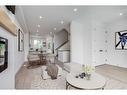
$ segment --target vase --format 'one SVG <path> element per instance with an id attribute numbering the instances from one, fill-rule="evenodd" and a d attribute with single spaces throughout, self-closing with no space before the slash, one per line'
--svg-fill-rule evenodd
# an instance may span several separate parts
<path id="1" fill-rule="evenodd" d="M 86 74 L 86 76 L 85 76 L 87 80 L 90 80 L 91 78 L 91 74 Z"/>

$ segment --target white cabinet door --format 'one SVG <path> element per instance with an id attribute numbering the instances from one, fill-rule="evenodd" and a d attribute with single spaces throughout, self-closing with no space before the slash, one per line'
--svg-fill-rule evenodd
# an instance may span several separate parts
<path id="1" fill-rule="evenodd" d="M 58 54 L 58 60 L 65 63 L 65 62 L 69 62 L 70 60 L 70 51 L 59 51 Z"/>
<path id="2" fill-rule="evenodd" d="M 70 53 L 69 51 L 64 51 L 63 54 L 63 62 L 69 62 L 70 56 L 69 52 Z"/>
<path id="3" fill-rule="evenodd" d="M 63 53 L 62 52 L 58 52 L 58 60 L 62 62 L 63 62 Z"/>

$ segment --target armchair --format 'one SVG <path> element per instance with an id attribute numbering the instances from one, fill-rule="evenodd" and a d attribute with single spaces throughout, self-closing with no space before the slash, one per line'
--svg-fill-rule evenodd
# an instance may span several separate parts
<path id="1" fill-rule="evenodd" d="M 29 54 L 27 58 L 28 58 L 28 60 L 29 66 L 27 67 L 31 66 L 36 65 L 40 63 L 40 59 L 38 55 L 36 54 Z"/>

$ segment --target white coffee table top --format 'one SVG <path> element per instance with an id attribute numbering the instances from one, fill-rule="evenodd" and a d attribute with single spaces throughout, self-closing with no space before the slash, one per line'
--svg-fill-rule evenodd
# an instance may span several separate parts
<path id="1" fill-rule="evenodd" d="M 106 81 L 104 77 L 96 73 L 94 73 L 91 75 L 91 79 L 89 80 L 84 79 L 86 78 L 80 79 L 82 78 L 78 78 L 74 77 L 77 75 L 73 73 L 69 73 L 66 77 L 66 81 L 71 85 L 77 88 L 83 89 L 87 89 L 85 90 L 90 89 L 100 89 L 104 87 L 106 83 Z"/>

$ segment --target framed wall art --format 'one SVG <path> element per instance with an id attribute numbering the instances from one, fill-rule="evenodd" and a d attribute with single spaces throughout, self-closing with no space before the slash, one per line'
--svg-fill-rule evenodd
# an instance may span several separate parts
<path id="1" fill-rule="evenodd" d="M 127 30 L 123 30 L 123 31 L 116 32 L 115 35 L 115 49 L 118 50 L 127 50 Z"/>
<path id="2" fill-rule="evenodd" d="M 22 51 L 20 52 L 24 51 L 24 34 L 23 33 L 19 28 L 18 33 L 18 51 Z"/>
<path id="3" fill-rule="evenodd" d="M 1 37 L 0 38 L 0 73 L 6 69 L 7 69 L 8 65 L 8 39 Z"/>

